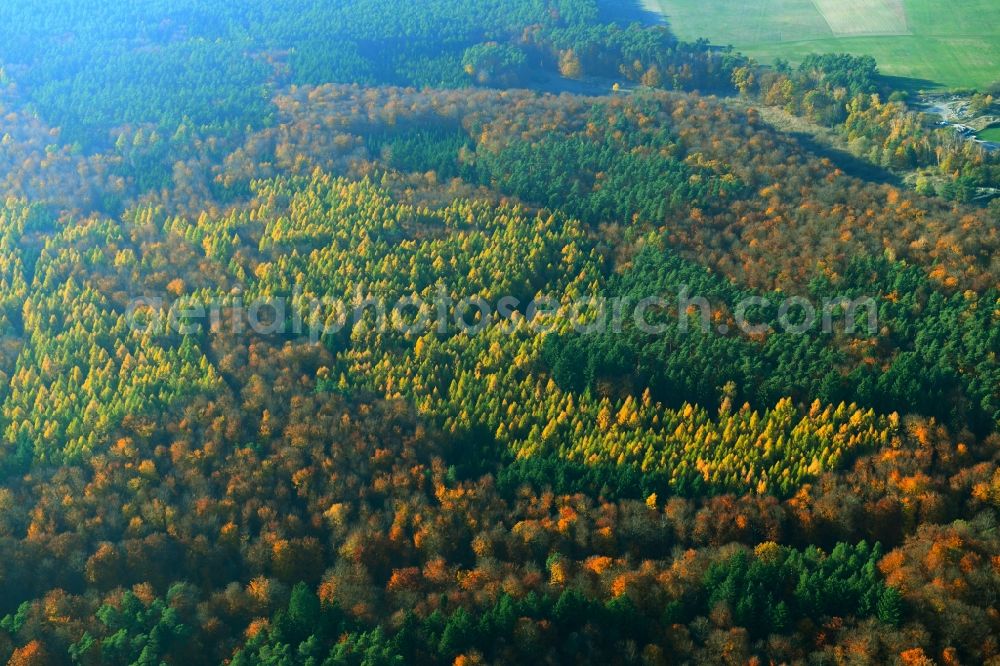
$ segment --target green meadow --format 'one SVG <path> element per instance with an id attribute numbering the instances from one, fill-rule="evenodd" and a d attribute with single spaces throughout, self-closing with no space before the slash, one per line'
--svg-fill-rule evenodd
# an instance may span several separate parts
<path id="1" fill-rule="evenodd" d="M 955 0 L 949 3 L 938 0 L 645 0 L 647 8 L 660 11 L 678 36 L 686 40 L 704 37 L 717 44 L 731 44 L 745 53 L 767 62 L 782 58 L 795 62 L 813 52 L 845 52 L 875 56 L 884 74 L 913 79 L 912 86 L 920 88 L 984 88 L 1000 80 L 1000 2 L 996 0 Z"/>

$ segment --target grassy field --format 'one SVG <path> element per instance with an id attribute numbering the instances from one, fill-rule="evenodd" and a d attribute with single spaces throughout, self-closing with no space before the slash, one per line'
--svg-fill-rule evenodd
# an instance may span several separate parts
<path id="1" fill-rule="evenodd" d="M 1000 143 L 1000 127 L 993 127 L 985 130 L 979 133 L 978 136 L 981 140 Z"/>
<path id="2" fill-rule="evenodd" d="M 645 7 L 658 9 L 681 39 L 704 37 L 717 44 L 732 44 L 742 51 L 765 61 L 780 57 L 795 62 L 811 52 L 846 52 L 875 55 L 884 74 L 915 79 L 915 87 L 982 88 L 1000 80 L 1000 0 L 824 0 L 644 0 Z"/>

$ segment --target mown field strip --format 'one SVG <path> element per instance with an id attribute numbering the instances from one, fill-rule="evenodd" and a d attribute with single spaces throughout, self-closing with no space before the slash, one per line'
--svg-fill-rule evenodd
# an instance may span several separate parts
<path id="1" fill-rule="evenodd" d="M 894 35 L 907 34 L 908 28 L 905 9 L 901 0 L 812 0 L 813 4 L 826 21 L 835 35 Z"/>

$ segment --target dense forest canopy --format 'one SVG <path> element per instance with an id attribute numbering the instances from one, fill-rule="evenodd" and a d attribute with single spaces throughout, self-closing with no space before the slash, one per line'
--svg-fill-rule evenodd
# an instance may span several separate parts
<path id="1" fill-rule="evenodd" d="M 1000 360 L 1000 205 L 990 202 L 1000 180 L 997 155 L 936 125 L 866 57 L 824 53 L 766 68 L 726 47 L 679 41 L 667 25 L 629 22 L 636 15 L 596 0 L 264 0 L 9 1 L 0 6 L 0 660 L 12 664 L 557 664 L 1000 663 Z M 969 101 L 991 114 L 993 98 L 983 90 Z"/>

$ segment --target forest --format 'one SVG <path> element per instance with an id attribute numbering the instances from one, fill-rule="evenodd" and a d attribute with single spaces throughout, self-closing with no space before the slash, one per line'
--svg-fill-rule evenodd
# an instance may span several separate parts
<path id="1" fill-rule="evenodd" d="M 933 126 L 867 57 L 817 53 L 798 66 L 765 67 L 731 49 L 675 39 L 669 25 L 633 23 L 596 0 L 172 1 L 8 0 L 0 8 L 0 661 L 16 666 L 506 664 L 1000 664 L 1000 202 L 981 195 L 1000 179 L 996 155 Z M 834 152 L 771 121 L 779 111 L 841 138 L 848 149 Z M 610 318 L 600 303 L 632 308 L 653 296 L 661 300 L 641 317 Z M 832 305 L 809 325 L 783 307 L 795 301 Z M 447 325 L 418 328 L 424 303 Z"/>

